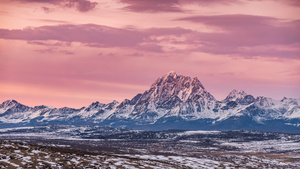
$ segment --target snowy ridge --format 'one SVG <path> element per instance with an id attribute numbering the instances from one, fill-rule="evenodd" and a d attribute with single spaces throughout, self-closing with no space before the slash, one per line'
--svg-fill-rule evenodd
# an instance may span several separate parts
<path id="1" fill-rule="evenodd" d="M 244 98 L 247 94 L 242 90 L 238 90 L 234 89 L 234 90 L 230 92 L 228 96 L 226 97 L 225 101 L 236 101 Z"/>
<path id="2" fill-rule="evenodd" d="M 64 107 L 59 109 L 49 106 L 41 106 L 29 107 L 21 104 L 14 100 L 9 100 L 0 104 L 0 127 L 4 127 L 8 124 L 16 124 L 32 126 L 43 124 L 78 124 L 120 126 L 125 127 L 139 128 L 145 126 L 151 129 L 170 129 L 174 128 L 183 129 L 224 129 L 228 128 L 237 129 L 242 129 L 255 128 L 260 125 L 269 125 L 268 123 L 272 121 L 278 125 L 293 127 L 296 132 L 300 131 L 299 127 L 300 119 L 300 98 L 284 98 L 281 100 L 276 100 L 271 98 L 260 96 L 256 98 L 241 90 L 233 90 L 224 100 L 220 101 L 216 100 L 204 87 L 198 79 L 176 74 L 172 71 L 156 80 L 151 86 L 149 90 L 137 95 L 130 100 L 126 99 L 120 103 L 116 101 L 106 104 L 95 102 L 88 106 L 77 109 Z M 192 122 L 194 126 L 189 126 Z"/>

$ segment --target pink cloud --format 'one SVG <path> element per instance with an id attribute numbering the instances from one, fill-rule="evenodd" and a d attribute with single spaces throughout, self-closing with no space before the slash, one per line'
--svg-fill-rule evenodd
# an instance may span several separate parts
<path id="1" fill-rule="evenodd" d="M 185 4 L 190 4 L 192 3 L 197 4 L 203 6 L 220 4 L 224 5 L 228 4 L 237 3 L 241 0 L 118 0 L 122 3 L 129 4 L 124 9 L 135 12 L 148 12 L 152 13 L 161 12 L 184 12 L 183 8 L 181 7 Z"/>
<path id="2" fill-rule="evenodd" d="M 62 7 L 72 8 L 76 8 L 78 11 L 83 12 L 87 12 L 92 10 L 96 7 L 98 3 L 96 2 L 92 2 L 88 0 L 14 0 L 23 3 L 40 3 L 56 5 Z M 51 10 L 50 8 L 43 6 L 42 9 L 46 12 L 50 12 Z"/>
<path id="3" fill-rule="evenodd" d="M 131 11 L 138 12 L 182 12 L 182 10 L 180 8 L 178 0 L 138 0 L 120 0 L 121 3 L 129 4 L 124 9 Z"/>
<path id="4" fill-rule="evenodd" d="M 193 31 L 185 29 L 179 28 L 156 28 L 141 30 L 126 29 L 116 28 L 99 25 L 90 24 L 80 25 L 73 25 L 67 24 L 69 25 L 44 26 L 32 28 L 27 28 L 20 30 L 16 30 L 0 29 L 0 38 L 5 39 L 26 40 L 30 44 L 49 46 L 59 46 L 60 44 L 59 42 L 53 43 L 46 42 L 52 40 L 56 41 L 63 42 L 62 45 L 69 44 L 73 42 L 79 42 L 91 47 L 122 47 L 133 48 L 144 51 L 163 52 L 162 45 L 159 45 L 157 40 L 151 37 L 160 36 L 175 35 L 177 36 L 192 32 Z"/>
<path id="5" fill-rule="evenodd" d="M 300 1 L 298 0 L 286 0 L 282 1 L 274 0 L 268 0 L 271 1 L 277 1 L 277 2 L 289 5 L 296 7 L 300 7 Z M 247 0 L 250 1 L 263 1 L 261 0 Z"/>
<path id="6" fill-rule="evenodd" d="M 175 21 L 188 22 L 204 25 L 219 30 L 214 32 L 202 32 L 202 30 L 191 30 L 178 27 L 172 28 L 127 29 L 125 28 L 117 28 L 93 24 L 75 25 L 67 24 L 63 25 L 45 26 L 15 30 L 0 29 L 0 38 L 5 39 L 25 40 L 29 43 L 47 46 L 49 43 L 48 41 L 56 41 L 57 46 L 61 46 L 58 44 L 70 44 L 73 42 L 78 42 L 90 47 L 107 47 L 120 47 L 143 51 L 160 53 L 169 52 L 182 52 L 186 53 L 193 52 L 202 52 L 214 54 L 229 55 L 235 55 L 245 57 L 262 56 L 284 58 L 298 58 L 300 51 L 299 47 L 300 45 L 300 20 L 286 21 L 270 17 L 247 15 L 216 15 L 214 16 L 199 16 L 180 18 Z M 51 46 L 56 45 L 50 43 Z"/>
<path id="7" fill-rule="evenodd" d="M 64 42 L 58 41 L 54 42 L 42 41 L 29 41 L 26 43 L 33 45 L 37 45 L 51 47 L 60 47 L 65 46 L 70 47 L 71 45 L 71 43 L 69 42 Z"/>
<path id="8" fill-rule="evenodd" d="M 109 47 L 118 46 L 122 47 L 129 46 L 134 46 L 141 42 L 144 37 L 140 32 L 129 31 L 129 30 L 115 28 L 98 25 L 87 24 L 85 25 L 65 25 L 49 26 L 45 26 L 33 28 L 28 28 L 21 30 L 14 30 L 0 29 L 0 38 L 7 39 L 15 39 L 31 41 L 40 40 L 38 41 L 56 40 L 66 42 L 79 42 L 89 44 L 97 44 L 98 46 Z"/>
<path id="9" fill-rule="evenodd" d="M 295 6 L 300 7 L 300 1 L 298 0 L 288 0 L 290 4 L 291 5 Z"/>
<path id="10" fill-rule="evenodd" d="M 42 54 L 48 54 L 46 53 L 51 54 L 59 54 L 68 55 L 72 55 L 75 53 L 67 50 L 59 50 L 55 48 L 48 48 L 46 49 L 38 49 L 34 51 L 41 53 Z"/>
<path id="11" fill-rule="evenodd" d="M 300 29 L 299 20 L 285 22 L 275 18 L 269 17 L 246 15 L 218 15 L 214 16 L 198 16 L 182 18 L 178 20 L 202 24 L 217 28 L 222 31 L 209 33 L 197 32 L 194 37 L 190 40 L 192 44 L 198 41 L 200 46 L 197 50 L 204 52 L 216 54 L 238 54 L 252 56 L 264 56 L 295 57 L 299 57 L 300 52 L 299 49 L 292 47 L 300 45 L 300 33 L 298 30 Z M 271 45 L 281 45 L 291 49 L 271 49 L 267 47 Z"/>
<path id="12" fill-rule="evenodd" d="M 234 4 L 242 2 L 241 0 L 208 0 L 210 1 L 206 0 L 180 0 L 178 1 L 182 4 L 191 4 L 189 3 L 197 4 L 202 6 L 215 5 L 227 5 Z"/>
<path id="13" fill-rule="evenodd" d="M 65 4 L 65 6 L 72 8 L 72 7 L 76 7 L 77 10 L 81 12 L 87 12 L 94 9 L 98 3 L 94 2 L 91 2 L 87 0 L 68 0 Z"/>
<path id="14" fill-rule="evenodd" d="M 46 13 L 49 13 L 53 10 L 49 9 L 51 8 L 45 7 L 44 6 L 40 8 Z"/>
<path id="15" fill-rule="evenodd" d="M 33 19 L 31 20 L 38 21 L 47 23 L 51 23 L 64 24 L 68 24 L 68 22 L 60 20 L 45 19 Z"/>
<path id="16" fill-rule="evenodd" d="M 158 36 L 167 35 L 180 35 L 187 34 L 193 32 L 192 30 L 182 28 L 178 27 L 174 28 L 153 28 L 147 29 L 143 32 L 146 32 L 149 36 L 154 35 Z"/>

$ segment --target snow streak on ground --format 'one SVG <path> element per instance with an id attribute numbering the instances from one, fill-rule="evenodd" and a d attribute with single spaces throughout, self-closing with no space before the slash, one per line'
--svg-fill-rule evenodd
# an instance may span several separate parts
<path id="1" fill-rule="evenodd" d="M 61 149 L 50 147 L 44 147 L 22 144 L 24 143 L 16 143 L 12 142 L 2 141 L 0 144 L 0 168 L 110 168 L 157 168 L 157 169 L 164 168 L 192 168 L 211 167 L 230 166 L 230 163 L 224 163 L 211 160 L 194 158 L 190 157 L 171 156 L 151 155 L 100 155 L 92 154 L 84 152 Z"/>
<path id="2" fill-rule="evenodd" d="M 0 168 L 91 168 L 151 168 L 177 168 L 196 168 L 194 169 L 203 168 L 300 168 L 300 135 L 292 134 L 260 132 L 252 131 L 174 131 L 142 131 L 123 129 L 118 129 L 105 127 L 77 126 L 43 126 L 31 128 L 21 128 L 0 130 Z"/>
<path id="3" fill-rule="evenodd" d="M 281 162 L 268 157 L 266 158 L 260 158 L 256 155 L 234 154 L 223 154 L 215 155 L 214 158 L 207 156 L 202 156 L 201 158 L 184 156 L 150 155 L 137 155 L 125 154 L 103 155 L 96 154 L 85 152 L 59 148 L 55 147 L 51 147 L 37 146 L 14 142 L 2 141 L 0 143 L 0 168 L 128 168 L 132 169 L 151 168 L 157 169 L 166 168 L 174 169 L 177 168 L 249 168 L 263 168 L 268 167 L 273 168 L 273 166 L 291 168 L 298 168 L 300 162 L 295 163 L 287 162 Z"/>

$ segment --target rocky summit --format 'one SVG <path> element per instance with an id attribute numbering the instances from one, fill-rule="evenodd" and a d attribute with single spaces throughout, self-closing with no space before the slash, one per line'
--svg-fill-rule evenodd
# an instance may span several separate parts
<path id="1" fill-rule="evenodd" d="M 151 86 L 149 90 L 135 96 L 131 100 L 127 99 L 120 103 L 116 101 L 106 104 L 95 102 L 88 106 L 76 109 L 66 107 L 60 108 L 56 108 L 48 106 L 41 106 L 29 107 L 21 104 L 14 100 L 8 100 L 0 104 L 0 128 L 27 126 L 48 125 L 56 124 L 89 125 L 95 125 L 117 127 L 123 127 L 135 129 L 150 130 L 180 129 L 185 130 L 255 130 L 294 133 L 300 133 L 300 98 L 284 98 L 281 100 L 277 100 L 263 96 L 255 97 L 240 90 L 233 90 L 225 99 L 220 101 L 215 99 L 204 87 L 198 79 L 176 74 L 174 71 L 169 73 L 157 79 Z"/>

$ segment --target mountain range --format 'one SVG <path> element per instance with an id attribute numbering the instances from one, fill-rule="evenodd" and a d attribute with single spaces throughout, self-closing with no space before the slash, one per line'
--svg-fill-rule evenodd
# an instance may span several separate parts
<path id="1" fill-rule="evenodd" d="M 240 90 L 233 90 L 225 99 L 220 101 L 216 99 L 208 92 L 197 78 L 192 78 L 187 76 L 179 75 L 172 71 L 156 80 L 151 86 L 149 90 L 137 95 L 130 100 L 126 99 L 120 103 L 116 101 L 106 104 L 95 102 L 88 106 L 77 109 L 65 107 L 61 108 L 56 108 L 44 105 L 31 107 L 21 104 L 14 100 L 8 100 L 0 104 L 0 128 L 27 126 L 65 124 L 76 125 L 95 125 L 115 127 L 124 127 L 133 129 L 150 130 L 183 129 L 181 130 L 252 130 L 293 133 L 300 133 L 300 98 L 284 98 L 281 100 L 277 100 L 263 96 L 255 97 Z"/>

